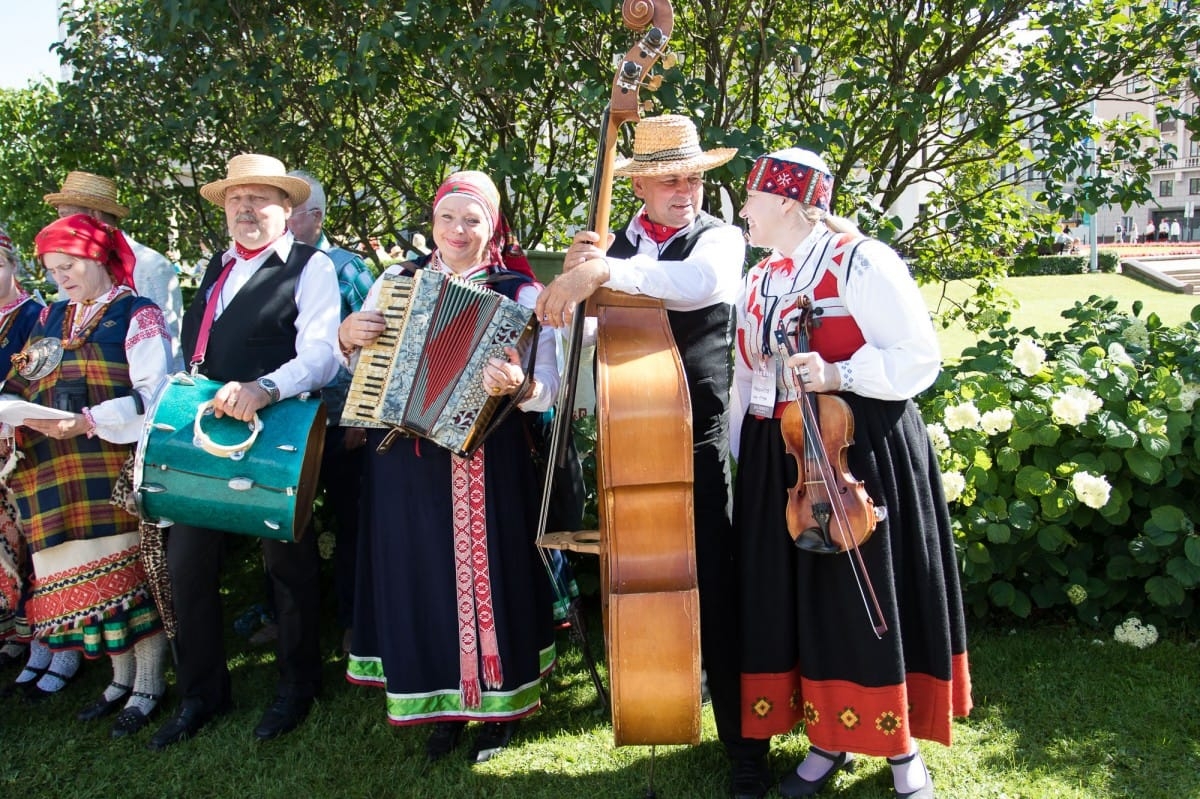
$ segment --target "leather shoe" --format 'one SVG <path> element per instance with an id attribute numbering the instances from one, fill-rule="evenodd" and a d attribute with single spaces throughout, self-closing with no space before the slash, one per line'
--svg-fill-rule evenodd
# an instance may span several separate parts
<path id="1" fill-rule="evenodd" d="M 23 695 L 24 701 L 32 704 L 60 694 L 74 678 L 75 674 L 67 676 L 48 668 L 43 670 L 40 676 L 34 680 L 17 684 Z M 53 676 L 63 683 L 60 687 L 54 690 L 45 690 L 40 687 L 40 679 L 45 676 Z"/>
<path id="2" fill-rule="evenodd" d="M 103 694 L 96 700 L 77 713 L 77 721 L 90 721 L 110 715 L 122 707 L 132 693 L 132 687 L 113 682 L 110 686 L 119 689 L 119 694 L 111 700 L 105 698 Z"/>
<path id="3" fill-rule="evenodd" d="M 485 722 L 476 735 L 467 758 L 470 762 L 478 764 L 486 762 L 499 753 L 510 742 L 517 724 L 514 720 L 507 722 Z"/>
<path id="4" fill-rule="evenodd" d="M 207 711 L 199 700 L 184 700 L 175 715 L 161 726 L 148 741 L 147 748 L 156 751 L 161 751 L 172 745 L 191 738 L 211 720 L 225 712 L 225 708 L 214 711 Z"/>
<path id="5" fill-rule="evenodd" d="M 731 793 L 734 799 L 762 799 L 770 789 L 773 781 L 771 771 L 764 757 L 743 757 L 735 760 L 732 767 L 731 778 Z"/>
<path id="6" fill-rule="evenodd" d="M 466 723 L 461 721 L 443 721 L 435 724 L 432 732 L 427 740 L 426 747 L 426 756 L 431 763 L 442 759 L 456 748 Z"/>
<path id="7" fill-rule="evenodd" d="M 842 770 L 853 772 L 855 765 L 855 761 L 848 751 L 835 755 L 826 751 L 810 745 L 809 752 L 819 756 L 830 762 L 830 767 L 822 776 L 815 780 L 809 780 L 802 777 L 794 770 L 784 777 L 779 786 L 779 794 L 787 799 L 791 799 L 816 795 L 837 772 Z"/>
<path id="8" fill-rule="evenodd" d="M 294 729 L 307 717 L 313 702 L 312 696 L 281 695 L 276 697 L 264 713 L 254 731 L 255 737 L 261 741 L 271 740 Z"/>
<path id="9" fill-rule="evenodd" d="M 927 767 L 921 758 L 921 766 L 925 773 L 925 783 L 914 791 L 904 792 L 895 789 L 898 799 L 935 799 L 932 779 Z M 888 764 L 892 766 L 900 766 L 920 757 L 919 751 L 897 758 L 887 758 Z"/>

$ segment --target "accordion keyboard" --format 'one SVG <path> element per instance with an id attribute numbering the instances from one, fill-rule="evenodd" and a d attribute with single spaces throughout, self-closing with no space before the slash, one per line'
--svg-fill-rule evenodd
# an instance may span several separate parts
<path id="1" fill-rule="evenodd" d="M 378 306 L 384 316 L 385 330 L 374 343 L 362 348 L 348 393 L 342 417 L 342 425 L 365 427 L 389 427 L 379 421 L 378 414 L 391 379 L 397 349 L 414 284 L 411 280 L 385 279 L 381 286 Z"/>

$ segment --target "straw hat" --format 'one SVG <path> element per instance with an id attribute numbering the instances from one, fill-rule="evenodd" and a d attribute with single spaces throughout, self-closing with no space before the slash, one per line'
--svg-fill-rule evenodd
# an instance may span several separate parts
<path id="1" fill-rule="evenodd" d="M 288 196 L 293 206 L 297 206 L 307 201 L 311 190 L 309 184 L 301 178 L 289 176 L 283 162 L 271 156 L 259 154 L 240 154 L 235 156 L 228 162 L 226 178 L 203 185 L 200 189 L 201 196 L 218 206 L 223 206 L 227 188 L 241 185 L 270 185 L 283 190 Z"/>
<path id="2" fill-rule="evenodd" d="M 642 120 L 635 126 L 633 157 L 619 161 L 613 167 L 614 174 L 633 177 L 702 172 L 724 164 L 731 160 L 737 153 L 736 148 L 723 148 L 707 151 L 701 150 L 697 129 L 690 119 L 677 115 L 663 115 Z"/>
<path id="3" fill-rule="evenodd" d="M 65 179 L 59 192 L 43 195 L 44 202 L 56 208 L 62 204 L 72 205 L 108 213 L 118 218 L 125 218 L 129 213 L 129 209 L 117 202 L 117 190 L 115 182 L 110 179 L 84 171 L 71 171 Z"/>

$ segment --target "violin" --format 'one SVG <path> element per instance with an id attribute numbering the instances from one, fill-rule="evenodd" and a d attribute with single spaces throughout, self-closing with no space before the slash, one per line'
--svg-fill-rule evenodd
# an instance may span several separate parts
<path id="1" fill-rule="evenodd" d="M 803 380 L 796 375 L 799 392 L 796 402 L 786 407 L 780 420 L 780 430 L 787 452 L 797 463 L 798 476 L 795 485 L 789 490 L 786 514 L 788 530 L 798 548 L 818 554 L 854 553 L 850 562 L 876 636 L 882 636 L 888 629 L 872 585 L 859 547 L 869 539 L 884 513 L 867 493 L 864 483 L 850 472 L 847 463 L 847 450 L 854 440 L 854 417 L 849 405 L 837 395 L 806 391 Z M 814 324 L 811 298 L 801 296 L 797 341 L 794 346 L 781 325 L 775 332 L 776 342 L 790 355 L 810 351 L 811 330 Z"/>

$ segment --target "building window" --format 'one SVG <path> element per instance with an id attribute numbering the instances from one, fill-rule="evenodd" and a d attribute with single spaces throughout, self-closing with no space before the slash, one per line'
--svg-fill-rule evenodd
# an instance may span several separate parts
<path id="1" fill-rule="evenodd" d="M 1173 196 L 1173 181 L 1169 180 L 1161 180 L 1159 183 L 1159 197 L 1166 197 Z"/>
<path id="2" fill-rule="evenodd" d="M 1189 156 L 1194 157 L 1200 156 L 1200 138 L 1196 138 L 1191 140 L 1189 148 Z"/>
<path id="3" fill-rule="evenodd" d="M 1159 130 L 1162 132 L 1174 133 L 1176 129 L 1175 118 L 1170 116 L 1160 117 L 1158 121 Z"/>
<path id="4" fill-rule="evenodd" d="M 1189 178 L 1189 195 L 1200 195 L 1200 178 Z"/>

